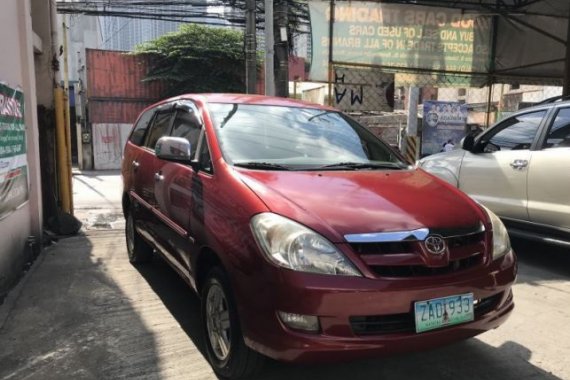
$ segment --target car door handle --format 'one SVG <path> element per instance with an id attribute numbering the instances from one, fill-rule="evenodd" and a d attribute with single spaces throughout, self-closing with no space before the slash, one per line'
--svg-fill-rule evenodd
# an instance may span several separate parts
<path id="1" fill-rule="evenodd" d="M 156 174 L 155 172 L 154 178 L 156 182 L 160 182 L 164 180 L 164 176 L 159 172 L 157 172 Z"/>
<path id="2" fill-rule="evenodd" d="M 510 165 L 513 169 L 520 170 L 521 170 L 527 167 L 528 166 L 528 162 L 527 160 L 523 160 L 517 159 L 510 163 Z"/>
<path id="3" fill-rule="evenodd" d="M 138 161 L 134 160 L 132 162 L 132 166 L 134 171 L 137 171 L 140 165 Z"/>

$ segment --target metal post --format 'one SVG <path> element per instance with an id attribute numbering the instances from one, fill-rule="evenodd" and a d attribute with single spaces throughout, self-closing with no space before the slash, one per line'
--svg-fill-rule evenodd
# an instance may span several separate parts
<path id="1" fill-rule="evenodd" d="M 275 90 L 276 96 L 283 97 L 288 97 L 289 93 L 289 71 L 288 69 L 289 47 L 287 26 L 288 22 L 288 4 L 286 0 L 277 0 L 275 5 L 274 14 L 274 22 L 275 26 L 274 30 L 275 48 L 275 58 L 277 62 L 275 77 Z"/>
<path id="2" fill-rule="evenodd" d="M 256 45 L 256 23 L 255 0 L 246 0 L 246 19 L 245 48 L 246 70 L 246 91 L 248 94 L 252 94 L 256 93 L 257 77 L 257 68 Z"/>
<path id="3" fill-rule="evenodd" d="M 68 174 L 70 170 L 68 166 L 69 162 L 67 157 L 67 140 L 65 130 L 64 94 L 62 87 L 57 87 L 54 92 L 54 98 L 56 125 L 56 134 L 57 168 L 58 185 L 59 199 L 61 204 L 61 208 L 64 212 L 71 213 L 72 209 L 71 200 L 71 189 L 69 186 L 69 176 Z"/>
<path id="4" fill-rule="evenodd" d="M 66 17 L 64 17 L 62 25 L 63 33 L 62 35 L 63 39 L 64 79 L 64 113 L 65 135 L 66 143 L 65 148 L 66 160 L 67 162 L 65 166 L 66 170 L 66 185 L 69 190 L 69 202 L 68 206 L 69 210 L 63 210 L 72 214 L 73 214 L 72 184 L 71 157 L 71 125 L 70 114 L 69 91 L 69 78 L 68 53 L 67 32 Z"/>
<path id="5" fill-rule="evenodd" d="M 420 89 L 417 87 L 410 87 L 408 97 L 408 111 L 405 143 L 401 150 L 410 164 L 414 164 L 419 157 L 421 149 L 419 145 L 418 130 L 418 106 L 420 94 Z"/>
<path id="6" fill-rule="evenodd" d="M 409 136 L 418 136 L 418 110 L 419 96 L 420 92 L 418 87 L 410 87 L 408 95 L 408 108 L 407 125 L 406 134 Z"/>
<path id="7" fill-rule="evenodd" d="M 296 78 L 298 77 L 294 78 L 293 89 L 293 96 L 296 100 L 297 98 L 297 88 L 298 78 Z"/>
<path id="8" fill-rule="evenodd" d="M 265 0 L 265 29 L 264 33 L 265 37 L 265 63 L 264 65 L 265 95 L 271 96 L 275 96 L 274 67 L 274 43 L 273 32 L 273 0 Z"/>
<path id="9" fill-rule="evenodd" d="M 569 48 L 570 40 L 570 20 L 568 20 L 566 45 L 565 65 L 564 76 L 563 95 L 566 96 L 570 95 L 570 46 Z"/>
<path id="10" fill-rule="evenodd" d="M 487 103 L 486 125 L 486 127 L 487 129 L 490 125 L 491 104 L 492 100 L 493 84 L 493 82 L 491 81 L 489 81 L 489 89 Z"/>
<path id="11" fill-rule="evenodd" d="M 329 24 L 329 28 L 328 65 L 328 93 L 329 105 L 332 106 L 334 105 L 333 96 L 333 78 L 334 74 L 333 59 L 333 40 L 334 32 L 335 10 L 335 0 L 330 0 L 329 10 L 330 10 Z"/>

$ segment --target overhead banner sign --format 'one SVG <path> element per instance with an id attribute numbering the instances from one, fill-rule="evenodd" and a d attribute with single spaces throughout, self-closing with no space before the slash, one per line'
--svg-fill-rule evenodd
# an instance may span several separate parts
<path id="1" fill-rule="evenodd" d="M 468 114 L 468 110 L 466 105 L 455 102 L 433 101 L 424 102 L 422 133 L 422 147 L 421 151 L 422 155 L 427 155 L 445 151 L 452 149 L 451 146 L 458 146 L 461 140 L 465 135 Z"/>
<path id="2" fill-rule="evenodd" d="M 22 92 L 0 84 L 0 219 L 28 200 L 28 185 L 26 143 L 26 138 L 24 118 L 24 96 Z"/>
<path id="3" fill-rule="evenodd" d="M 473 72 L 488 73 L 491 55 L 492 18 L 486 16 L 463 14 L 460 9 L 441 8 L 356 1 L 340 1 L 335 3 L 333 30 L 333 61 L 389 67 L 429 70 L 443 70 L 469 73 Z M 309 1 L 312 36 L 312 61 L 310 73 L 310 79 L 314 81 L 328 81 L 330 2 Z"/>

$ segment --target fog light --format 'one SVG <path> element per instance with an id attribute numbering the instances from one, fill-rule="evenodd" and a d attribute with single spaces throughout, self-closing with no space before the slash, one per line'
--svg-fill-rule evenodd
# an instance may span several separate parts
<path id="1" fill-rule="evenodd" d="M 298 314 L 282 312 L 280 310 L 278 313 L 279 317 L 283 323 L 291 329 L 300 330 L 308 332 L 318 332 L 320 329 L 319 321 L 317 316 L 310 316 Z"/>

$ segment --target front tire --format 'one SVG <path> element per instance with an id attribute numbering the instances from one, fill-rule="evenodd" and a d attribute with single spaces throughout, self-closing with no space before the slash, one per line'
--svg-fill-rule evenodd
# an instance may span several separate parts
<path id="1" fill-rule="evenodd" d="M 135 264 L 149 262 L 152 258 L 153 249 L 140 235 L 136 230 L 134 217 L 132 211 L 129 211 L 127 215 L 125 228 L 126 242 L 129 261 L 130 263 Z"/>
<path id="2" fill-rule="evenodd" d="M 246 378 L 253 375 L 261 370 L 264 357 L 247 347 L 244 341 L 240 326 L 236 308 L 230 288 L 227 276 L 221 268 L 215 267 L 209 272 L 201 293 L 202 318 L 208 359 L 213 369 L 217 375 L 225 379 L 237 380 Z"/>

